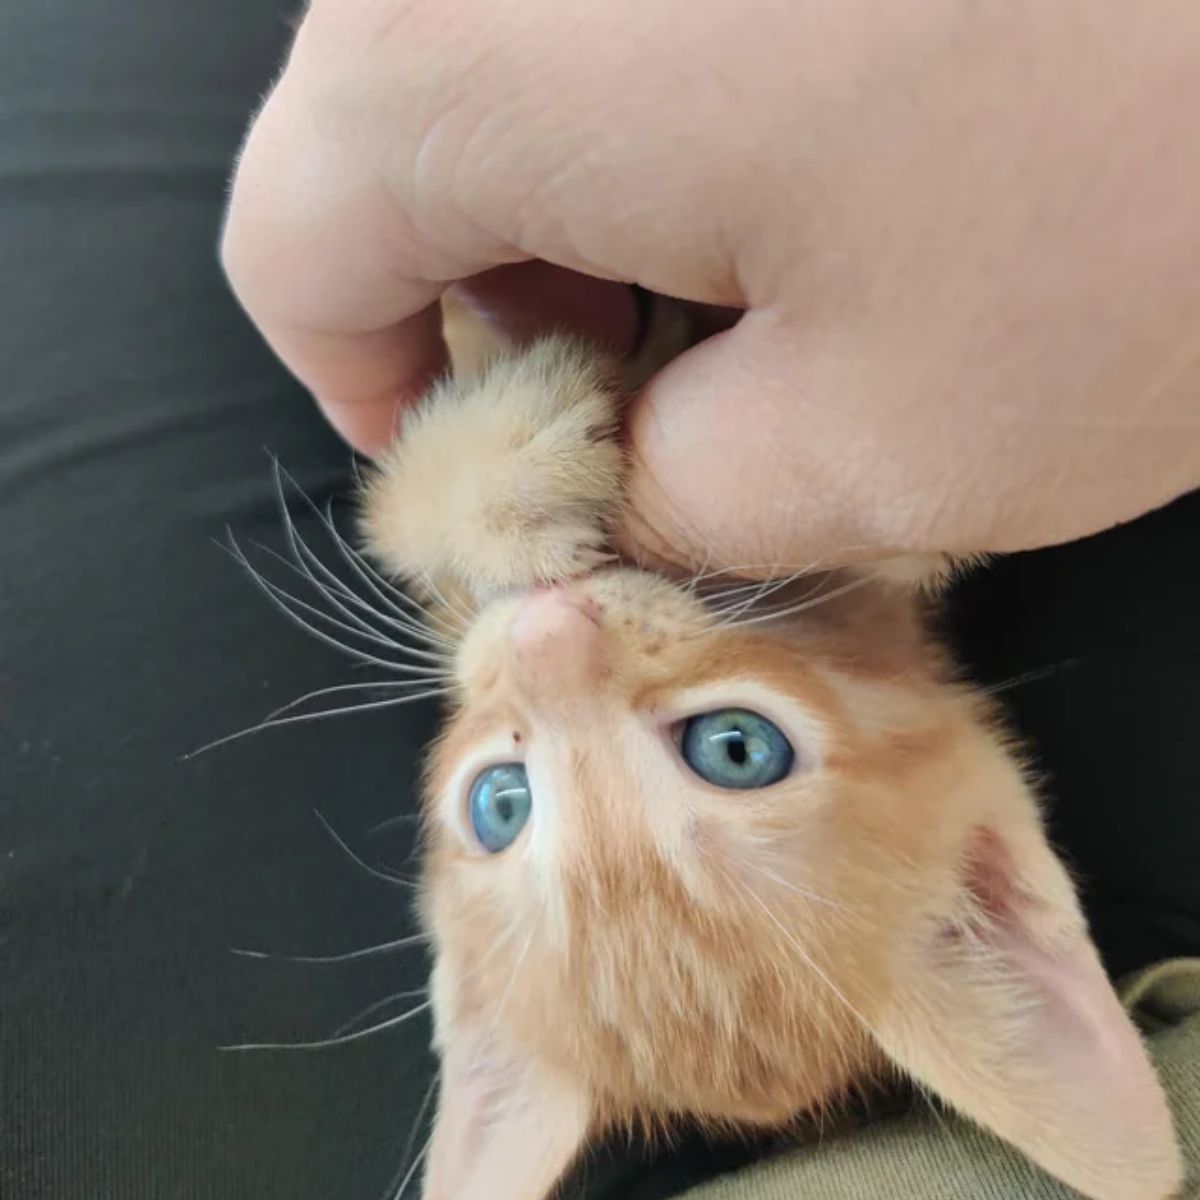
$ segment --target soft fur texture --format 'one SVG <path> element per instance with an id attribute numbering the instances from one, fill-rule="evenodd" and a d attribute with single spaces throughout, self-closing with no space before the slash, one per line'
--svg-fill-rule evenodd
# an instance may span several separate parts
<path id="1" fill-rule="evenodd" d="M 438 387 L 365 489 L 364 527 L 371 552 L 397 576 L 447 600 L 438 628 L 454 627 L 454 703 L 427 772 L 424 916 L 436 949 L 433 996 L 442 1073 L 437 1123 L 427 1164 L 426 1200 L 543 1200 L 590 1141 L 615 1127 L 663 1128 L 682 1115 L 723 1126 L 782 1127 L 897 1068 L 1094 1200 L 1163 1200 L 1180 1188 L 1180 1166 L 1169 1112 L 1150 1065 L 1097 960 L 1068 875 L 1048 846 L 1032 791 L 987 699 L 955 680 L 926 620 L 920 587 L 946 564 L 893 563 L 877 569 L 803 576 L 774 591 L 731 593 L 716 601 L 701 587 L 615 564 L 607 556 L 610 524 L 621 503 L 623 458 L 617 439 L 622 368 L 571 340 L 551 339 Z M 675 733 L 686 716 L 726 706 L 754 708 L 783 728 L 797 751 L 794 773 L 761 792 L 719 791 L 682 764 Z M 476 846 L 465 810 L 470 783 L 485 766 L 525 761 L 535 799 L 530 823 L 509 849 L 492 857 Z"/>

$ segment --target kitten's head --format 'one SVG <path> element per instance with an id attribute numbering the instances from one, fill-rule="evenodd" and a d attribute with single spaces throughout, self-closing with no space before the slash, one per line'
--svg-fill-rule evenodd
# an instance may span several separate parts
<path id="1" fill-rule="evenodd" d="M 434 752 L 427 781 L 426 917 L 436 949 L 433 995 L 443 1076 L 426 1189 L 432 1200 L 541 1200 L 591 1139 L 619 1125 L 660 1126 L 681 1115 L 724 1125 L 779 1125 L 897 1067 L 1082 1190 L 1103 1200 L 1162 1200 L 1179 1176 L 1169 1116 L 1142 1048 L 1102 973 L 1064 870 L 1049 849 L 1028 787 L 978 695 L 945 680 L 907 594 L 887 585 L 828 576 L 819 587 L 839 598 L 780 621 L 730 603 L 723 617 L 688 589 L 642 571 L 614 570 L 487 604 L 457 647 L 458 703 Z"/>

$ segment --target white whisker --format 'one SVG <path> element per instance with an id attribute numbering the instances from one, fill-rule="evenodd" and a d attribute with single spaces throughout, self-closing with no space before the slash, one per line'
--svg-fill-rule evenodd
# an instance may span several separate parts
<path id="1" fill-rule="evenodd" d="M 220 1047 L 223 1052 L 236 1052 L 278 1050 L 314 1050 L 349 1044 L 380 1033 L 403 1024 L 432 1007 L 432 1000 L 427 1001 L 393 1018 L 354 1032 L 306 1042 L 286 1043 L 265 1042 L 259 1043 L 245 1043 Z"/>
<path id="2" fill-rule="evenodd" d="M 347 546 L 338 532 L 331 516 L 323 516 L 305 495 L 306 504 L 317 513 L 318 519 L 334 541 L 340 557 L 350 565 L 360 580 L 366 583 L 377 600 L 389 607 L 387 612 L 359 594 L 325 564 L 323 560 L 308 546 L 296 528 L 281 493 L 281 504 L 289 539 L 296 543 L 293 551 L 300 558 L 312 563 L 328 581 L 328 586 L 339 593 L 346 600 L 385 624 L 417 638 L 428 644 L 451 648 L 456 643 L 430 627 L 426 611 L 397 590 L 387 586 L 391 599 L 404 599 L 415 609 L 415 613 L 406 612 L 392 603 L 388 596 L 383 595 L 357 563 L 350 560 Z"/>
<path id="3" fill-rule="evenodd" d="M 371 1015 L 401 999 L 411 999 L 415 997 L 428 995 L 428 987 L 413 989 L 394 993 L 375 1002 L 363 1009 L 341 1025 L 331 1036 L 338 1037 L 353 1030 L 363 1019 Z"/>
<path id="4" fill-rule="evenodd" d="M 299 565 L 270 547 L 256 542 L 252 542 L 256 549 L 272 558 L 314 588 L 323 599 L 364 631 L 385 640 L 386 644 L 407 655 L 431 662 L 446 662 L 452 658 L 452 648 L 450 643 L 415 623 L 403 624 L 381 612 L 344 585 L 336 589 L 316 578 L 303 562 Z M 391 628 L 418 639 L 429 646 L 440 646 L 446 649 L 422 649 L 397 640 L 384 629 L 372 624 L 362 616 L 364 612 Z M 358 608 L 357 612 L 348 607 L 342 600 L 348 600 Z"/>
<path id="5" fill-rule="evenodd" d="M 383 820 L 366 831 L 366 836 L 372 836 L 386 831 L 403 824 L 419 823 L 422 815 L 418 813 L 402 813 Z"/>
<path id="6" fill-rule="evenodd" d="M 757 580 L 751 583 L 735 584 L 722 584 L 702 585 L 698 590 L 701 597 L 705 602 L 716 608 L 761 587 L 763 581 Z"/>
<path id="7" fill-rule="evenodd" d="M 346 542 L 331 515 L 327 515 L 304 491 L 293 477 L 275 460 L 276 470 L 295 490 L 329 535 L 341 556 L 370 591 L 397 619 L 411 621 L 414 617 L 400 605 L 407 605 L 410 610 L 414 610 L 418 621 L 428 617 L 425 609 L 386 580 L 375 569 L 362 555 Z"/>
<path id="8" fill-rule="evenodd" d="M 747 596 L 721 606 L 714 606 L 713 615 L 723 619 L 721 624 L 734 624 L 740 615 L 770 596 L 794 583 L 794 577 L 790 576 L 785 578 L 764 581 Z"/>
<path id="9" fill-rule="evenodd" d="M 805 598 L 796 603 L 782 606 L 776 609 L 742 619 L 728 625 L 720 625 L 716 628 L 724 627 L 740 629 L 767 621 L 775 621 L 782 620 L 831 601 L 845 594 L 857 590 L 872 581 L 867 577 L 857 577 L 847 583 L 825 592 L 820 591 L 821 584 L 816 590 L 816 594 L 808 593 Z"/>
<path id="10" fill-rule="evenodd" d="M 381 710 L 448 695 L 449 688 L 434 688 L 399 697 L 313 712 L 295 714 L 265 720 L 255 725 L 214 740 L 185 755 L 184 759 L 189 760 L 214 749 L 260 732 L 290 725 L 334 718 L 345 715 Z"/>
<path id="11" fill-rule="evenodd" d="M 318 809 L 313 808 L 314 814 L 325 830 L 339 848 L 357 865 L 371 875 L 391 884 L 413 888 L 420 888 L 419 884 L 398 874 L 368 863 L 357 854 Z"/>
<path id="12" fill-rule="evenodd" d="M 297 964 L 336 964 L 376 957 L 400 949 L 426 943 L 430 940 L 429 935 L 422 933 L 406 936 L 386 942 L 346 952 L 328 955 L 284 955 L 262 951 L 236 948 L 230 951 L 236 956 L 255 960 L 282 962 Z"/>
<path id="13" fill-rule="evenodd" d="M 741 615 L 752 608 L 757 608 L 764 600 L 804 578 L 808 572 L 804 572 L 768 581 L 747 598 L 715 608 L 714 615 L 720 617 L 719 627 L 736 625 Z M 823 577 L 814 586 L 819 589 L 825 582 Z M 811 589 L 805 596 L 814 594 Z"/>
<path id="14" fill-rule="evenodd" d="M 408 646 L 382 634 L 351 614 L 354 625 L 350 625 L 329 613 L 315 607 L 273 581 L 262 576 L 265 585 L 277 598 L 285 600 L 314 617 L 340 630 L 349 636 L 361 638 L 403 654 L 414 654 L 426 661 L 445 662 L 447 656 L 414 650 Z M 272 553 L 267 547 L 258 546 L 261 550 Z M 340 608 L 334 599 L 329 598 L 331 603 Z M 314 579 L 313 586 L 321 587 Z"/>
<path id="15" fill-rule="evenodd" d="M 223 548 L 234 557 L 250 575 L 252 580 L 270 601 L 294 623 L 314 637 L 349 657 L 392 671 L 402 671 L 409 665 L 380 657 L 349 645 L 318 628 L 297 613 L 282 596 L 291 596 L 286 591 L 264 577 L 250 562 L 231 532 L 228 533 L 230 544 Z M 336 619 L 315 609 L 301 601 L 294 602 L 328 621 L 340 625 Z"/>
<path id="16" fill-rule="evenodd" d="M 771 582 L 775 577 L 774 572 L 785 569 L 787 565 L 777 562 L 772 564 L 759 562 L 727 566 L 704 572 L 696 577 L 697 584 L 724 576 L 734 576 L 734 586 L 756 586 L 763 582 Z M 817 569 L 822 560 L 817 559 L 795 569 L 789 577 L 795 578 Z M 754 577 L 747 577 L 746 572 L 755 572 Z M 763 572 L 769 572 L 764 577 Z"/>
<path id="17" fill-rule="evenodd" d="M 779 886 L 801 896 L 805 899 L 824 907 L 839 911 L 846 911 L 845 905 L 829 899 L 781 877 L 774 872 L 756 863 L 743 859 L 740 864 Z"/>
<path id="18" fill-rule="evenodd" d="M 794 604 L 783 604 L 754 617 L 750 620 L 767 620 L 784 618 L 831 601 L 845 594 L 851 593 L 872 583 L 871 577 L 858 576 L 829 590 L 824 590 L 825 579 L 815 588 L 815 593 Z"/>
<path id="19" fill-rule="evenodd" d="M 409 1163 L 423 1122 L 429 1109 L 439 1082 L 440 1073 L 435 1073 L 426 1091 L 411 1128 L 410 1133 L 400 1157 L 400 1164 L 384 1192 L 381 1200 L 402 1200 L 405 1192 L 415 1173 L 428 1153 L 432 1139 L 432 1132 L 418 1155 Z"/>
<path id="20" fill-rule="evenodd" d="M 705 557 L 698 571 L 692 574 L 685 588 L 686 592 L 690 598 L 694 598 L 696 594 L 696 589 L 705 578 L 712 555 L 712 548 L 710 545 L 706 550 Z"/>
<path id="21" fill-rule="evenodd" d="M 277 460 L 275 466 L 275 478 L 278 506 L 288 542 L 297 565 L 316 586 L 321 587 L 312 571 L 313 566 L 329 582 L 326 586 L 332 603 L 338 603 L 332 596 L 333 589 L 339 592 L 350 602 L 363 607 L 377 616 L 379 611 L 367 604 L 335 574 L 311 548 L 300 534 L 292 518 L 283 484 L 282 469 Z M 301 493 L 310 508 L 315 508 L 307 496 Z M 298 487 L 292 479 L 293 486 Z"/>
<path id="22" fill-rule="evenodd" d="M 449 600 L 437 586 L 433 578 L 428 571 L 422 571 L 422 578 L 425 584 L 442 606 L 450 615 L 455 617 L 463 623 L 459 632 L 470 626 L 474 619 L 474 615 L 460 605 Z"/>
<path id="23" fill-rule="evenodd" d="M 1037 669 L 1033 669 L 991 685 L 979 688 L 979 692 L 985 695 L 996 695 L 1032 682 L 1037 682 L 1051 677 L 1060 671 L 1077 665 L 1080 660 L 1076 658 L 1072 658 Z"/>
<path id="24" fill-rule="evenodd" d="M 462 631 L 440 619 L 415 600 L 386 580 L 361 553 L 348 543 L 337 528 L 330 510 L 324 515 L 309 501 L 328 532 L 338 552 L 375 596 L 401 619 L 418 620 L 428 628 L 429 622 L 435 622 L 452 641 L 460 640 Z M 400 605 L 408 606 L 407 613 Z"/>
<path id="25" fill-rule="evenodd" d="M 315 690 L 305 694 L 272 711 L 264 720 L 271 721 L 309 701 L 328 695 L 347 692 L 372 691 L 393 691 L 429 687 L 432 681 L 445 681 L 445 676 L 440 672 L 429 671 L 430 678 L 421 678 L 396 681 L 374 681 L 336 685 Z"/>
<path id="26" fill-rule="evenodd" d="M 761 599 L 763 595 L 769 595 L 814 573 L 819 569 L 815 565 L 780 578 L 735 585 L 721 585 L 712 597 L 707 597 L 714 614 L 720 614 L 734 606 L 748 593 L 759 592 L 755 602 Z M 768 591 L 763 592 L 764 584 L 771 585 Z"/>
<path id="27" fill-rule="evenodd" d="M 394 1200 L 402 1200 L 415 1174 L 427 1156 L 431 1147 L 432 1138 L 431 1134 L 421 1151 L 414 1159 L 404 1176 L 397 1191 L 394 1195 Z"/>
<path id="28" fill-rule="evenodd" d="M 377 643 L 388 644 L 377 631 L 367 631 L 349 626 L 331 613 L 322 610 L 297 596 L 259 571 L 252 563 L 231 530 L 227 529 L 228 542 L 215 544 L 251 574 L 258 586 L 281 607 L 291 605 L 353 636 L 367 638 Z M 270 554 L 274 553 L 270 549 L 252 541 L 251 545 Z M 290 615 L 296 615 L 289 608 Z M 284 560 L 285 565 L 292 566 Z"/>

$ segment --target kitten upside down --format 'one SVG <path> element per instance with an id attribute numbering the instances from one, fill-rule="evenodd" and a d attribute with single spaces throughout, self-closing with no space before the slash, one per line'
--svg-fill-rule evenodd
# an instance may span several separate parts
<path id="1" fill-rule="evenodd" d="M 680 583 L 611 563 L 607 532 L 622 499 L 623 458 L 614 434 L 624 386 L 617 368 L 583 345 L 552 339 L 434 392 L 364 490 L 362 523 L 371 552 L 393 573 L 446 602 L 441 626 L 454 629 L 455 701 L 427 772 L 423 916 L 436 949 L 432 992 L 442 1069 L 438 1113 L 425 1177 L 426 1200 L 543 1200 L 587 1145 L 615 1127 L 663 1127 L 683 1116 L 721 1126 L 779 1127 L 891 1072 L 904 1073 L 1094 1200 L 1164 1200 L 1180 1188 L 1181 1165 L 1167 1105 L 1142 1046 L 1103 973 L 1066 871 L 1048 846 L 1032 791 L 986 697 L 956 681 L 923 616 L 929 598 L 898 581 L 922 574 L 908 567 L 805 575 L 760 589 L 715 578 Z"/>

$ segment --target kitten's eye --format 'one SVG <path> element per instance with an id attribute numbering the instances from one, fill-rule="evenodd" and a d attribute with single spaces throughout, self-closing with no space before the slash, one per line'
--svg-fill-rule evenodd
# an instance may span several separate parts
<path id="1" fill-rule="evenodd" d="M 766 718 L 746 710 L 727 709 L 691 717 L 684 725 L 681 742 L 681 753 L 688 765 L 702 778 L 715 786 L 731 789 L 752 789 L 766 787 L 784 778 L 790 772 L 794 759 L 793 748 L 782 732 Z"/>
<path id="2" fill-rule="evenodd" d="M 469 798 L 470 819 L 479 842 L 488 853 L 495 854 L 504 850 L 515 840 L 527 822 L 530 814 L 532 801 L 526 768 L 518 762 L 490 767 L 483 771 L 473 783 Z"/>

